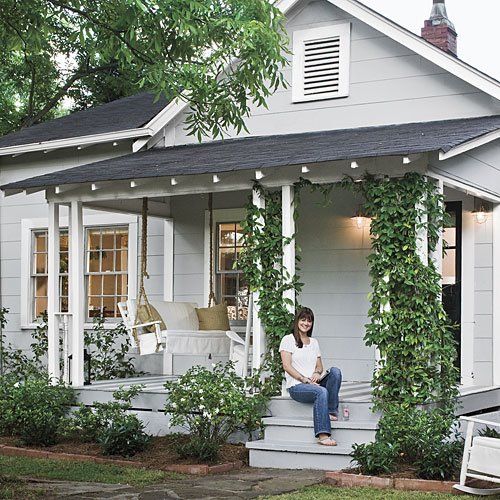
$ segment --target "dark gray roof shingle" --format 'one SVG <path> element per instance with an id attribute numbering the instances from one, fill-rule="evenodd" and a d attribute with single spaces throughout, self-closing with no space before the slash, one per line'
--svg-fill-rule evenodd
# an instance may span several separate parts
<path id="1" fill-rule="evenodd" d="M 493 131 L 500 129 L 500 115 L 486 117 L 394 125 L 364 128 L 234 139 L 148 150 L 35 177 L 1 186 L 1 189 L 22 189 L 78 183 L 147 178 L 223 172 L 259 168 L 264 168 L 359 158 L 414 154 L 441 150 L 445 152 L 461 144 Z"/>
<path id="2" fill-rule="evenodd" d="M 144 125 L 163 109 L 167 104 L 166 100 L 162 98 L 155 102 L 154 93 L 143 92 L 135 95 L 120 99 L 98 106 L 64 116 L 60 118 L 41 123 L 0 137 L 0 148 L 11 146 L 15 146 L 103 133 L 138 128 Z"/>

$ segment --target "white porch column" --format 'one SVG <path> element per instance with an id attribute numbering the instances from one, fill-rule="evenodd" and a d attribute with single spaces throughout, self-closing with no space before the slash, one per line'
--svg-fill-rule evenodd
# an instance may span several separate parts
<path id="1" fill-rule="evenodd" d="M 79 201 L 72 201 L 70 206 L 69 229 L 69 307 L 72 314 L 71 343 L 72 354 L 71 373 L 72 386 L 82 386 L 84 382 L 84 314 L 85 304 L 84 281 L 84 240 L 83 217 L 82 203 Z"/>
<path id="2" fill-rule="evenodd" d="M 421 260 L 424 265 L 428 265 L 429 252 L 428 251 L 428 233 L 427 229 L 428 217 L 426 212 L 424 211 L 421 218 L 418 222 L 421 226 L 417 231 L 417 253 Z M 417 205 L 417 209 L 422 209 L 424 205 L 425 199 Z"/>
<path id="3" fill-rule="evenodd" d="M 493 333 L 493 355 L 492 359 L 493 363 L 493 385 L 500 385 L 500 204 L 495 204 L 493 208 Z"/>
<path id="4" fill-rule="evenodd" d="M 54 383 L 60 378 L 59 359 L 59 322 L 56 313 L 59 312 L 59 291 L 60 243 L 59 205 L 51 201 L 49 205 L 48 236 L 48 263 L 47 267 L 48 277 L 47 305 L 48 325 L 48 350 L 47 354 L 48 362 L 48 374 Z"/>
<path id="5" fill-rule="evenodd" d="M 259 291 L 255 291 L 253 294 L 253 303 L 252 326 L 253 335 L 252 354 L 252 368 L 255 370 L 259 368 L 261 364 L 262 358 L 265 352 L 265 333 L 263 329 L 259 315 L 259 308 L 258 303 L 259 295 Z M 257 208 L 262 209 L 265 207 L 265 199 L 261 197 L 260 193 L 254 189 L 253 192 L 253 203 Z M 262 225 L 264 222 L 261 218 Z"/>
<path id="6" fill-rule="evenodd" d="M 294 237 L 295 231 L 294 208 L 294 188 L 292 185 L 282 186 L 282 236 L 285 238 L 291 238 L 290 243 L 283 246 L 283 263 L 284 271 L 288 276 L 285 277 L 289 283 L 295 277 L 295 241 Z M 292 301 L 292 304 L 286 304 L 287 309 L 293 314 L 295 311 L 295 289 L 291 289 L 283 292 L 283 297 Z"/>

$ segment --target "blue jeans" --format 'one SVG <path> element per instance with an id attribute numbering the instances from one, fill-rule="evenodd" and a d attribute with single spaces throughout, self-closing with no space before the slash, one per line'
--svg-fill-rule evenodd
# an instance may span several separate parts
<path id="1" fill-rule="evenodd" d="M 329 414 L 338 416 L 339 396 L 339 392 L 342 380 L 342 375 L 340 370 L 333 366 L 326 377 L 320 381 L 319 385 L 301 383 L 288 389 L 291 398 L 298 402 L 305 403 L 313 403 L 313 412 L 314 430 L 316 438 L 320 434 L 326 434 L 331 435 L 331 424 Z"/>

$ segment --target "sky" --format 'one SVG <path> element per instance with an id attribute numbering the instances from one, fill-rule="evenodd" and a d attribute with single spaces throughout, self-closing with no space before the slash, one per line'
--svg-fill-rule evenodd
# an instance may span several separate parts
<path id="1" fill-rule="evenodd" d="M 445 0 L 449 19 L 454 23 L 458 36 L 458 54 L 460 58 L 500 81 L 500 0 Z M 428 19 L 432 8 L 432 0 L 359 0 L 363 3 L 410 30 L 420 35 L 420 31 L 425 19 Z"/>

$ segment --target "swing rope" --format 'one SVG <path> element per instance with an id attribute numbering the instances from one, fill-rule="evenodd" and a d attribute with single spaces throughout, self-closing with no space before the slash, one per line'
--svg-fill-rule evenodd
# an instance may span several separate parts
<path id="1" fill-rule="evenodd" d="M 209 286 L 208 307 L 211 307 L 212 305 L 216 305 L 216 298 L 214 290 L 214 256 L 213 233 L 213 194 L 209 192 L 208 199 L 209 223 Z"/>

